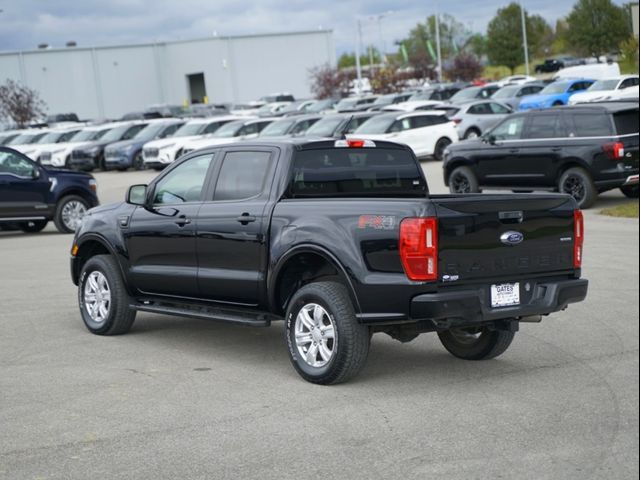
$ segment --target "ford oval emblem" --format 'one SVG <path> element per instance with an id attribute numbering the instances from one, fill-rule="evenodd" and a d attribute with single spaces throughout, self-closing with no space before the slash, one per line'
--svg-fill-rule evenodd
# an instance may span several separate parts
<path id="1" fill-rule="evenodd" d="M 520 244 L 524 240 L 524 236 L 522 233 L 514 231 L 508 231 L 501 235 L 500 240 L 504 245 L 514 246 Z"/>

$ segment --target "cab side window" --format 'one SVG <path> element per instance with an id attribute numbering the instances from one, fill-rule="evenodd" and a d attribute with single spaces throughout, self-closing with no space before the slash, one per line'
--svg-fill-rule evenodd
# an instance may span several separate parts
<path id="1" fill-rule="evenodd" d="M 557 138 L 566 136 L 562 122 L 561 116 L 558 114 L 546 114 L 542 115 L 531 115 L 526 135 L 526 138 L 536 139 L 549 138 Z"/>
<path id="2" fill-rule="evenodd" d="M 214 197 L 214 201 L 245 200 L 257 196 L 263 191 L 271 164 L 271 153 L 264 151 L 235 151 L 231 152 L 227 152 L 224 157 L 216 185 Z"/>
<path id="3" fill-rule="evenodd" d="M 24 178 L 35 178 L 36 168 L 31 162 L 12 152 L 0 150 L 0 175 L 7 174 Z"/>
<path id="4" fill-rule="evenodd" d="M 155 187 L 153 204 L 158 205 L 175 204 L 201 201 L 204 184 L 213 156 L 209 154 L 192 158 L 179 165 L 162 178 Z"/>

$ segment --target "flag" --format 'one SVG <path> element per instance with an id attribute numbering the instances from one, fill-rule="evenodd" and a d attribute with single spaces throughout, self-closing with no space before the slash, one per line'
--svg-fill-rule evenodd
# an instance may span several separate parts
<path id="1" fill-rule="evenodd" d="M 426 43 L 427 49 L 433 61 L 436 61 L 437 59 L 433 46 L 430 40 L 426 40 Z"/>
<path id="2" fill-rule="evenodd" d="M 403 42 L 400 46 L 400 50 L 404 61 L 406 63 L 410 62 L 409 61 L 408 53 L 406 47 L 404 43 Z"/>

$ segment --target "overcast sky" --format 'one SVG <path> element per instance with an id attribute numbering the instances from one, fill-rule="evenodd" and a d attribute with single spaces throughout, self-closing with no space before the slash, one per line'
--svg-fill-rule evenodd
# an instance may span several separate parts
<path id="1" fill-rule="evenodd" d="M 23 50 L 34 49 L 38 43 L 47 43 L 55 47 L 64 46 L 66 41 L 75 40 L 79 46 L 96 46 L 196 38 L 214 35 L 234 35 L 305 30 L 321 28 L 333 29 L 337 53 L 353 50 L 355 42 L 355 20 L 357 14 L 363 18 L 364 41 L 379 46 L 382 42 L 389 48 L 413 26 L 435 12 L 438 2 L 421 0 L 260 0 L 59 0 L 0 0 L 0 51 Z M 508 4 L 510 0 L 439 0 L 440 10 L 453 15 L 471 30 L 483 32 L 497 9 Z M 576 0 L 522 0 L 528 11 L 545 17 L 551 24 L 569 12 Z M 377 24 L 366 17 L 392 11 L 381 21 L 382 37 Z"/>

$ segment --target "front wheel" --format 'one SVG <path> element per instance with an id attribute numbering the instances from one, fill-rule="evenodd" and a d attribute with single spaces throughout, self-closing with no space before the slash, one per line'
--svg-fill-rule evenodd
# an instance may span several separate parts
<path id="1" fill-rule="evenodd" d="M 57 205 L 54 220 L 56 227 L 60 233 L 72 233 L 76 231 L 81 224 L 83 218 L 89 208 L 89 205 L 87 201 L 81 197 L 75 195 L 71 195 L 63 198 Z"/>
<path id="2" fill-rule="evenodd" d="M 19 224 L 19 229 L 26 233 L 36 233 L 41 231 L 45 228 L 48 223 L 47 219 L 40 221 L 30 221 Z"/>
<path id="3" fill-rule="evenodd" d="M 113 257 L 109 255 L 98 255 L 89 259 L 82 268 L 78 285 L 78 300 L 83 321 L 90 332 L 100 335 L 115 335 L 125 333 L 129 331 L 135 319 L 136 311 L 129 308 L 130 298 L 126 291 L 119 269 L 118 265 Z"/>
<path id="4" fill-rule="evenodd" d="M 434 158 L 439 161 L 442 161 L 444 157 L 444 152 L 449 145 L 451 145 L 452 141 L 450 139 L 446 138 L 440 138 L 436 143 L 434 150 Z"/>
<path id="5" fill-rule="evenodd" d="M 320 282 L 309 284 L 301 288 L 293 297 L 287 310 L 285 329 L 286 341 L 291 362 L 300 376 L 311 383 L 327 385 L 341 383 L 355 376 L 364 366 L 368 353 L 370 342 L 369 328 L 359 323 L 356 318 L 353 305 L 345 287 L 340 284 L 332 282 Z"/>
<path id="6" fill-rule="evenodd" d="M 135 170 L 144 170 L 145 166 L 142 152 L 140 151 L 134 156 L 133 161 L 133 165 L 132 165 Z"/>
<path id="7" fill-rule="evenodd" d="M 639 198 L 639 187 L 638 185 L 634 185 L 632 186 L 625 186 L 620 188 L 621 192 L 628 198 L 637 199 Z"/>
<path id="8" fill-rule="evenodd" d="M 471 129 L 467 130 L 464 136 L 465 141 L 466 140 L 475 139 L 479 137 L 480 136 L 480 132 L 477 129 L 473 128 L 469 128 Z"/>
<path id="9" fill-rule="evenodd" d="M 449 189 L 452 194 L 464 194 L 479 193 L 480 191 L 477 178 L 472 170 L 468 167 L 458 167 L 449 175 Z"/>
<path id="10" fill-rule="evenodd" d="M 437 333 L 442 344 L 449 353 L 459 358 L 467 360 L 485 360 L 494 358 L 505 352 L 511 344 L 516 332 L 497 330 L 490 330 L 486 327 L 473 327 L 469 328 L 457 328 Z"/>
<path id="11" fill-rule="evenodd" d="M 565 193 L 570 195 L 574 198 L 581 209 L 586 209 L 592 206 L 596 201 L 598 193 L 591 177 L 587 171 L 581 168 L 571 168 L 564 172 L 560 179 L 558 189 L 560 193 Z"/>

